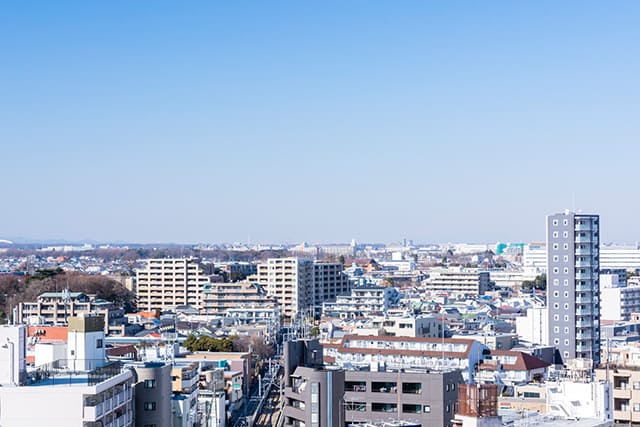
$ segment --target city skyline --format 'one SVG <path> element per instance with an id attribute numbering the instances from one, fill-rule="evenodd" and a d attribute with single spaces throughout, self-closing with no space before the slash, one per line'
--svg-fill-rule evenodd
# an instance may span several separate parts
<path id="1" fill-rule="evenodd" d="M 87 4 L 45 2 L 4 5 L 0 33 L 4 67 L 0 67 L 0 139 L 2 143 L 0 238 L 154 242 L 206 242 L 395 241 L 405 236 L 421 242 L 474 241 L 544 241 L 544 216 L 568 208 L 601 215 L 604 242 L 632 243 L 640 240 L 634 229 L 635 170 L 640 64 L 638 3 L 595 4 L 538 2 L 529 4 L 445 4 L 333 2 L 314 5 L 293 3 L 240 5 L 146 3 Z"/>

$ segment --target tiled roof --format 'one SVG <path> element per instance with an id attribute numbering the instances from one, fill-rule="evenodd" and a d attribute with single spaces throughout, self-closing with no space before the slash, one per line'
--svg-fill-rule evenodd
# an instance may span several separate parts
<path id="1" fill-rule="evenodd" d="M 505 350 L 490 350 L 490 356 L 507 356 L 516 357 L 515 363 L 511 364 L 502 363 L 502 370 L 527 371 L 549 367 L 551 364 L 527 353 L 519 351 Z M 497 370 L 499 364 L 497 358 L 479 365 L 481 370 Z"/>

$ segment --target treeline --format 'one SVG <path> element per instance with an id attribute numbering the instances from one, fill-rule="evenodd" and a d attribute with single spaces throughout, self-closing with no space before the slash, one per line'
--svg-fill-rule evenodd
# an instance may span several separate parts
<path id="1" fill-rule="evenodd" d="M 8 275 L 0 275 L 0 317 L 5 318 L 8 311 L 19 303 L 36 301 L 38 296 L 45 292 L 60 292 L 67 288 L 72 292 L 82 292 L 87 294 L 94 295 L 98 298 L 113 302 L 124 307 L 127 312 L 135 311 L 136 307 L 135 293 L 131 292 L 114 279 L 105 276 L 91 275 L 79 272 L 66 272 L 59 268 L 39 270 L 33 274 L 24 276 Z"/>
<path id="2" fill-rule="evenodd" d="M 201 336 L 197 338 L 192 334 L 187 337 L 184 343 L 185 348 L 190 351 L 198 351 L 221 352 L 230 352 L 234 350 L 233 342 L 236 337 L 215 338 L 207 336 Z"/>
<path id="3" fill-rule="evenodd" d="M 235 336 L 216 338 L 204 335 L 199 337 L 192 334 L 187 337 L 183 345 L 188 351 L 232 352 L 250 352 L 262 359 L 266 359 L 272 357 L 275 353 L 274 345 L 266 343 L 262 337 L 258 336 Z"/>

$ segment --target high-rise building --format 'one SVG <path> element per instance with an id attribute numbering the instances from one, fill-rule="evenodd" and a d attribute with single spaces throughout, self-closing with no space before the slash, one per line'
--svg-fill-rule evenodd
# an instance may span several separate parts
<path id="1" fill-rule="evenodd" d="M 173 259 L 151 259 L 147 261 L 147 265 L 145 269 L 137 271 L 137 288 L 138 308 L 144 310 L 167 309 L 173 309 L 177 306 L 190 305 L 196 308 L 201 308 L 203 291 L 210 284 L 210 277 L 203 272 L 198 260 L 193 258 Z"/>
<path id="2" fill-rule="evenodd" d="M 549 343 L 557 348 L 563 362 L 576 358 L 584 358 L 593 360 L 595 365 L 600 362 L 599 247 L 599 215 L 576 214 L 565 210 L 564 213 L 547 216 L 547 292 Z"/>
<path id="3" fill-rule="evenodd" d="M 257 273 L 255 279 L 267 292 L 268 296 L 275 297 L 280 307 L 281 314 L 287 317 L 294 317 L 299 313 L 312 308 L 319 309 L 323 302 L 335 300 L 336 296 L 349 293 L 350 289 L 350 282 L 340 263 L 317 262 L 307 259 L 291 257 L 287 258 L 268 259 L 266 263 L 258 264 Z"/>
<path id="4" fill-rule="evenodd" d="M 297 313 L 311 306 L 313 298 L 313 261 L 308 259 L 294 258 L 279 258 L 277 259 L 268 259 L 266 263 L 259 264 L 257 270 L 257 282 L 266 289 L 268 295 L 276 298 L 281 309 L 281 314 L 287 317 L 295 317 Z"/>

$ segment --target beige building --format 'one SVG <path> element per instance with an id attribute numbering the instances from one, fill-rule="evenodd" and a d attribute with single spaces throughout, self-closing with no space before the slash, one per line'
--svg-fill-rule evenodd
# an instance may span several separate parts
<path id="1" fill-rule="evenodd" d="M 269 259 L 266 263 L 258 264 L 257 269 L 257 274 L 254 278 L 260 285 L 266 289 L 268 295 L 276 298 L 281 310 L 281 314 L 289 318 L 294 317 L 300 312 L 313 307 L 319 307 L 323 302 L 335 300 L 336 296 L 348 293 L 350 289 L 348 277 L 343 271 L 343 266 L 339 263 L 316 262 L 307 259 L 291 257 L 289 258 Z"/>
<path id="2" fill-rule="evenodd" d="M 151 259 L 147 261 L 147 265 L 145 269 L 137 271 L 137 288 L 138 308 L 142 310 L 173 309 L 177 306 L 189 305 L 199 309 L 202 305 L 202 295 L 204 290 L 210 283 L 210 277 L 204 273 L 197 259 L 191 258 L 185 259 Z"/>
<path id="3" fill-rule="evenodd" d="M 609 367 L 603 366 L 595 370 L 596 375 L 596 379 L 601 380 L 608 379 L 613 387 L 613 416 L 616 423 L 628 425 L 636 425 L 640 424 L 640 347 L 634 346 L 623 347 L 610 349 L 608 353 Z M 607 360 L 606 352 L 603 356 L 603 360 Z"/>
<path id="4" fill-rule="evenodd" d="M 311 306 L 313 299 L 313 278 L 314 272 L 313 261 L 307 259 L 295 258 L 280 258 L 278 259 L 269 259 L 266 263 L 258 264 L 257 269 L 257 282 L 266 289 L 268 295 L 276 298 L 281 310 L 281 314 L 287 317 L 295 317 L 297 313 Z"/>
<path id="5" fill-rule="evenodd" d="M 245 309 L 275 307 L 275 301 L 272 297 L 268 297 L 265 290 L 258 284 L 247 281 L 242 281 L 238 282 L 227 282 L 211 283 L 203 293 L 202 306 L 204 314 L 224 317 L 230 314 L 228 312 L 237 309 Z"/>

